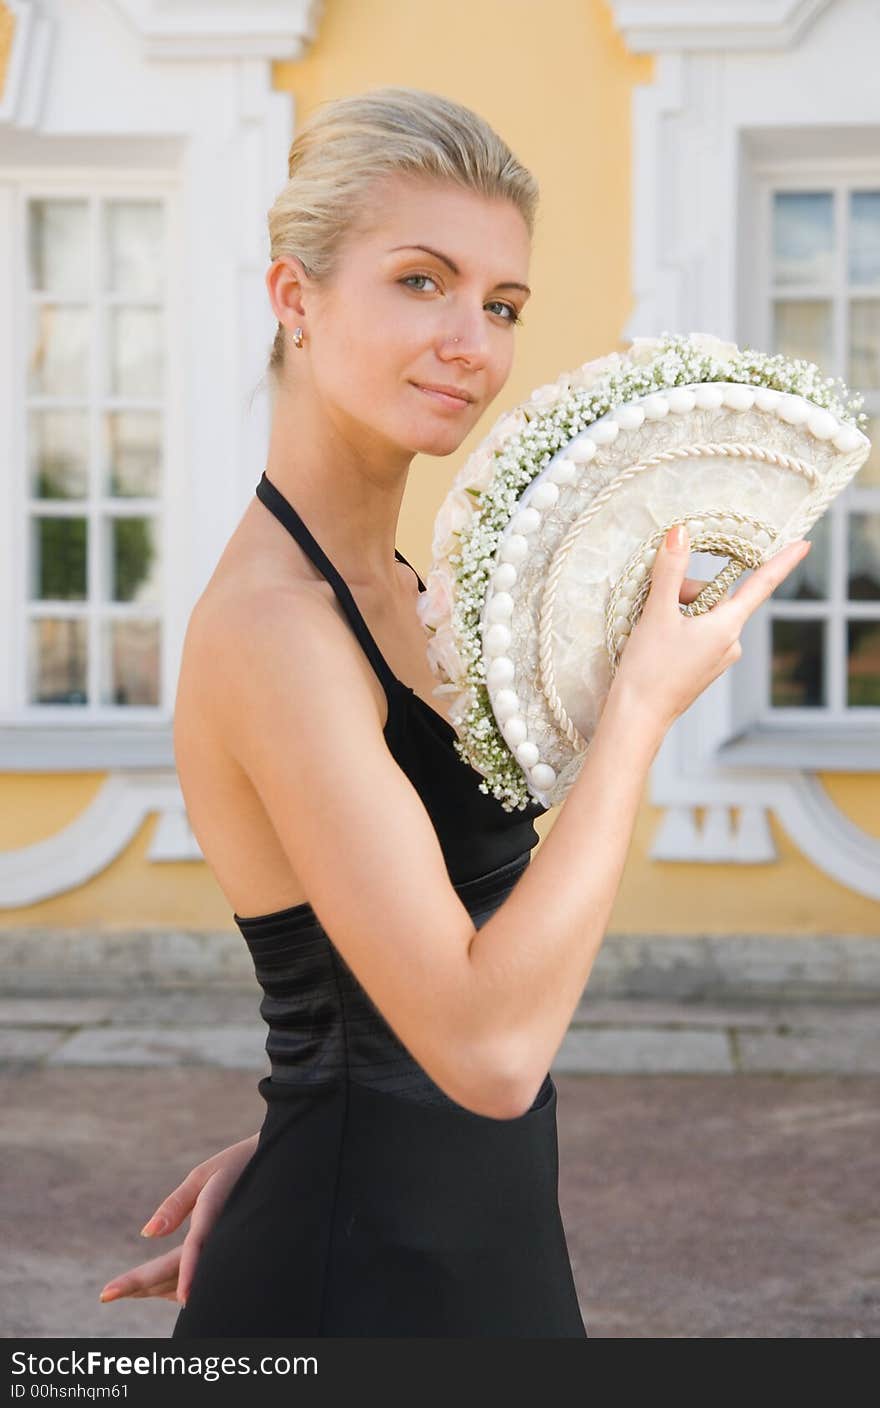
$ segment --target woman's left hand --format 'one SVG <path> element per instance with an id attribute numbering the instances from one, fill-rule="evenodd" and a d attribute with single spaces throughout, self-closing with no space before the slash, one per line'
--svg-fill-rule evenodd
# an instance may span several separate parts
<path id="1" fill-rule="evenodd" d="M 190 1227 L 182 1244 L 115 1277 L 104 1286 L 99 1298 L 104 1302 L 125 1297 L 159 1297 L 186 1303 L 195 1268 L 203 1243 L 226 1201 L 230 1191 L 255 1151 L 260 1134 L 255 1134 L 219 1152 L 193 1168 L 183 1181 L 164 1199 L 142 1230 L 143 1236 L 163 1236 L 179 1227 L 188 1213 L 192 1213 Z"/>

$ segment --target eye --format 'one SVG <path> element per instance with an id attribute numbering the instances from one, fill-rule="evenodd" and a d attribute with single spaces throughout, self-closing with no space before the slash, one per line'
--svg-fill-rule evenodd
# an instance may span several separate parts
<path id="1" fill-rule="evenodd" d="M 403 284 L 407 284 L 414 279 L 428 280 L 430 282 L 435 282 L 431 276 L 420 274 L 414 274 L 401 279 L 399 282 Z"/>
<path id="2" fill-rule="evenodd" d="M 510 317 L 506 320 L 515 325 L 521 324 L 523 320 L 517 312 L 516 307 L 503 301 L 495 301 L 494 306 L 508 310 Z"/>

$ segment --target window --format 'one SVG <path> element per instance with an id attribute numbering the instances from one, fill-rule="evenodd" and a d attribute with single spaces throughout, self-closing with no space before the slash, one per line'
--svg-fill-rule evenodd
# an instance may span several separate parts
<path id="1" fill-rule="evenodd" d="M 9 714 L 24 720 L 108 722 L 154 720 L 168 713 L 163 665 L 163 602 L 166 586 L 163 522 L 168 331 L 166 285 L 168 263 L 166 194 L 121 186 L 78 189 L 69 179 L 61 186 L 21 183 L 7 207 L 14 221 L 19 264 L 11 346 L 12 370 L 21 389 L 21 418 L 13 471 L 21 534 L 19 553 L 20 649 L 15 652 Z"/>
<path id="2" fill-rule="evenodd" d="M 806 560 L 782 583 L 761 611 L 763 668 L 758 677 L 762 697 L 752 715 L 759 723 L 795 725 L 875 723 L 880 716 L 880 174 L 840 169 L 823 170 L 819 178 L 800 172 L 763 172 L 759 250 L 765 270 L 757 293 L 755 335 L 747 340 L 767 350 L 815 362 L 829 376 L 842 376 L 851 391 L 862 393 L 873 450 L 868 462 L 809 533 L 814 545 Z"/>

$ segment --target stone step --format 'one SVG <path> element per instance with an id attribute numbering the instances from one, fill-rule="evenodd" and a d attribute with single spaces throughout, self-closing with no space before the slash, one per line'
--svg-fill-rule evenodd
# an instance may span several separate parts
<path id="1" fill-rule="evenodd" d="M 550 1069 L 555 1073 L 578 1074 L 781 1074 L 880 1074 L 880 1003 L 735 1005 L 603 998 L 582 1002 Z M 0 999 L 0 1064 L 64 1066 L 213 1066 L 267 1073 L 266 1028 L 258 1013 L 259 990 L 200 992 L 178 990 L 143 992 L 124 998 L 36 995 Z"/>

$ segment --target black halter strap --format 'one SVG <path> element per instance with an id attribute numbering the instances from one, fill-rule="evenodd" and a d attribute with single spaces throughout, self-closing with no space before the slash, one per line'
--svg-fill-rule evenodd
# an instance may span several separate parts
<path id="1" fill-rule="evenodd" d="M 258 498 L 294 537 L 316 567 L 330 583 L 364 651 L 387 692 L 402 686 L 391 670 L 368 628 L 348 586 L 293 506 L 269 479 L 264 470 L 255 492 Z M 410 566 L 402 555 L 395 548 L 396 559 Z M 418 578 L 420 591 L 425 590 L 425 584 Z"/>

